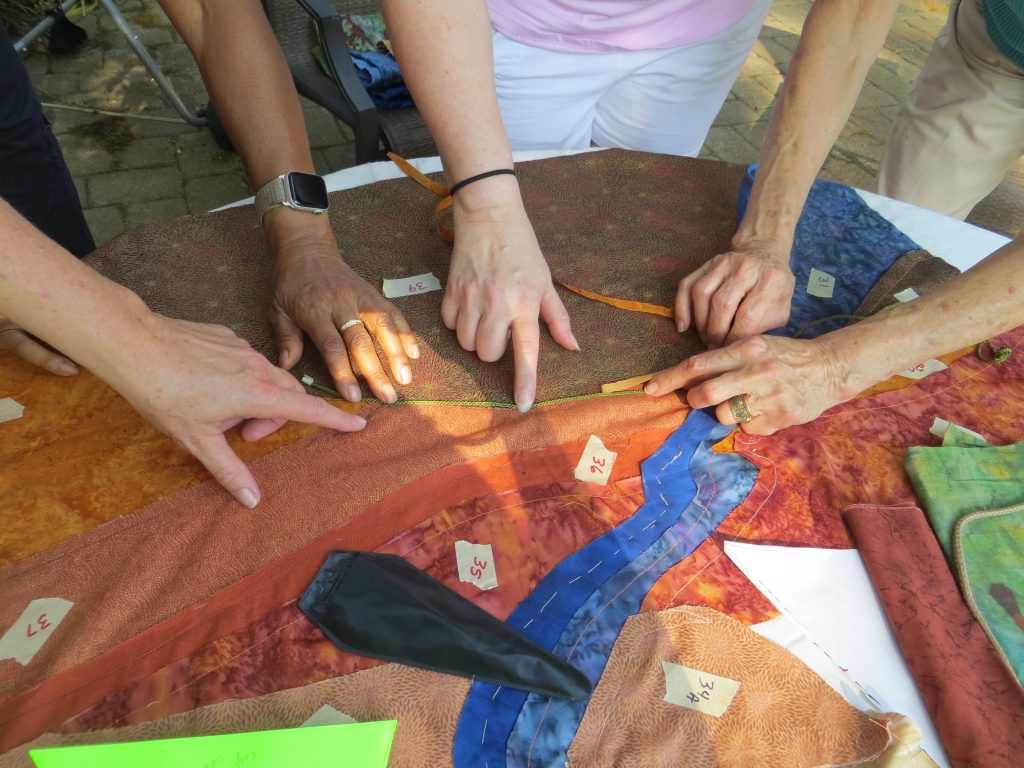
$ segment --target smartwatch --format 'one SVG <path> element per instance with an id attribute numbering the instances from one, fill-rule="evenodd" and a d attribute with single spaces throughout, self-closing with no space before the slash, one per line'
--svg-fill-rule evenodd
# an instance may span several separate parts
<path id="1" fill-rule="evenodd" d="M 255 205 L 257 218 L 261 225 L 265 214 L 271 208 L 282 205 L 294 209 L 319 214 L 324 213 L 328 208 L 329 204 L 325 180 L 318 175 L 292 171 L 285 173 L 262 186 L 256 194 Z"/>

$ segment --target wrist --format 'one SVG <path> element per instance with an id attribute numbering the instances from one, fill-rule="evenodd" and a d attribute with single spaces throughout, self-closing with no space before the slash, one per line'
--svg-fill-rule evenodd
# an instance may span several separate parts
<path id="1" fill-rule="evenodd" d="M 524 209 L 517 179 L 514 175 L 503 174 L 482 179 L 460 189 L 453 199 L 453 214 L 457 216 L 484 217 L 488 218 L 495 217 L 502 218 L 523 213 Z"/>
<path id="2" fill-rule="evenodd" d="M 277 263 L 289 261 L 302 256 L 308 251 L 314 249 L 319 250 L 327 245 L 337 253 L 337 246 L 328 216 L 309 213 L 279 206 L 267 211 L 264 216 L 262 228 L 269 248 Z"/>
<path id="3" fill-rule="evenodd" d="M 731 239 L 730 244 L 733 251 L 744 253 L 755 253 L 777 265 L 790 269 L 790 258 L 792 247 L 792 239 L 776 235 L 763 236 L 749 231 L 738 230 Z"/>
<path id="4" fill-rule="evenodd" d="M 851 339 L 840 330 L 822 336 L 817 339 L 821 357 L 835 402 L 846 402 L 877 382 L 864 375 L 864 366 L 857 359 L 855 338 Z"/>

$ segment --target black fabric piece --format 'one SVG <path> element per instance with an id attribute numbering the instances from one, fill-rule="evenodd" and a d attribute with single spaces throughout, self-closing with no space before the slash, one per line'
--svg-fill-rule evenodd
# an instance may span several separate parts
<path id="1" fill-rule="evenodd" d="M 77 192 L 49 123 L 44 116 L 37 97 L 25 68 L 5 34 L 0 29 L 0 196 L 37 228 L 75 255 L 81 258 L 96 248 L 83 215 Z"/>
<path id="2" fill-rule="evenodd" d="M 371 552 L 333 551 L 298 603 L 300 608 L 341 649 L 351 652 L 555 697 L 581 700 L 590 696 L 593 686 L 581 672 L 521 635 L 505 624 L 398 556 Z"/>

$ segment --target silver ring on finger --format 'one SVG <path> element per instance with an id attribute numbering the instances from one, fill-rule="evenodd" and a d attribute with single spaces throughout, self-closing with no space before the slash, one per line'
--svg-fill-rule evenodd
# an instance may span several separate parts
<path id="1" fill-rule="evenodd" d="M 343 334 L 347 330 L 358 325 L 365 325 L 365 323 L 360 319 L 357 318 L 346 321 L 339 326 L 339 332 Z"/>

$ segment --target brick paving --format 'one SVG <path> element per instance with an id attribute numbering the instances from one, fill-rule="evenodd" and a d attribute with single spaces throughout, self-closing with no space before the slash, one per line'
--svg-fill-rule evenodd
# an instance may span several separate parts
<path id="1" fill-rule="evenodd" d="M 251 194 L 239 158 L 218 148 L 209 131 L 178 122 L 163 122 L 96 115 L 45 107 L 76 182 L 88 221 L 99 244 L 142 222 L 202 211 Z M 886 135 L 899 104 L 921 69 L 948 12 L 948 2 L 936 0 L 904 0 L 883 52 L 872 67 L 853 114 L 822 170 L 822 176 L 872 190 Z M 91 33 L 86 49 L 71 57 L 49 56 L 41 43 L 25 60 L 42 101 L 85 106 L 149 117 L 177 117 L 109 17 L 101 8 L 77 22 Z M 775 101 L 811 0 L 775 0 L 756 46 L 711 130 L 702 155 L 745 164 L 755 160 Z M 118 5 L 188 106 L 197 108 L 208 100 L 194 60 L 154 0 L 119 0 Z M 317 171 L 325 173 L 354 165 L 351 131 L 328 112 L 304 99 L 303 108 Z"/>

